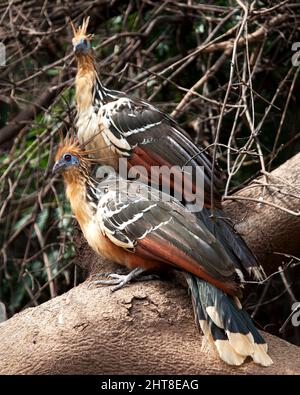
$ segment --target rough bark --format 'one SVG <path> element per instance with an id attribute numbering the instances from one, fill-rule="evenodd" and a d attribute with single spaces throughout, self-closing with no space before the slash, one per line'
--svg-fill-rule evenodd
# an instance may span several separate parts
<path id="1" fill-rule="evenodd" d="M 1 340 L 0 349 L 0 372 L 8 374 L 77 374 L 81 373 L 90 374 L 154 374 L 158 373 L 165 374 L 281 374 L 300 373 L 300 353 L 299 348 L 274 337 L 265 335 L 270 345 L 270 352 L 275 364 L 268 368 L 263 368 L 252 363 L 248 363 L 238 368 L 231 367 L 220 361 L 213 350 L 201 349 L 203 338 L 199 334 L 194 323 L 190 300 L 185 290 L 167 281 L 152 281 L 145 283 L 136 283 L 113 294 L 106 288 L 94 288 L 85 283 L 60 296 L 37 307 L 28 309 L 0 325 Z"/>
<path id="2" fill-rule="evenodd" d="M 274 207 L 247 200 L 240 200 L 226 201 L 224 205 L 226 213 L 233 220 L 236 225 L 236 229 L 244 236 L 248 244 L 252 249 L 267 272 L 270 273 L 276 269 L 282 262 L 287 260 L 284 256 L 277 253 L 294 255 L 300 257 L 300 154 L 297 154 L 267 176 L 267 180 L 261 177 L 247 187 L 238 192 L 235 196 L 244 198 L 257 199 L 261 198 L 265 201 L 279 206 L 286 209 L 299 213 L 297 217 Z M 270 184 L 264 191 L 262 184 L 266 183 Z"/>
<path id="3" fill-rule="evenodd" d="M 111 295 L 109 288 L 94 288 L 88 281 L 65 294 L 34 308 L 30 308 L 0 324 L 0 374 L 27 374 L 31 373 L 50 374 L 74 374 L 81 373 L 90 374 L 117 373 L 130 374 L 168 374 L 300 374 L 300 348 L 268 334 L 264 335 L 269 344 L 270 354 L 275 363 L 271 367 L 263 368 L 250 362 L 238 368 L 229 366 L 222 362 L 213 350 L 207 346 L 203 347 L 203 338 L 198 332 L 194 322 L 190 299 L 182 285 L 176 279 L 172 281 L 153 281 L 133 284 Z M 299 241 L 300 230 L 299 217 L 269 206 L 246 201 L 233 201 L 226 204 L 227 214 L 232 216 L 266 269 L 274 266 L 273 250 L 295 255 L 299 254 Z M 272 173 L 268 183 L 280 185 L 279 190 L 274 189 L 265 191 L 264 199 L 294 211 L 299 210 L 299 200 L 296 196 L 300 183 L 300 153 Z M 86 245 L 81 245 L 78 252 L 78 263 L 93 273 L 100 271 L 106 271 L 109 264 L 90 251 Z M 262 188 L 248 187 L 238 194 L 243 197 L 260 198 Z"/>

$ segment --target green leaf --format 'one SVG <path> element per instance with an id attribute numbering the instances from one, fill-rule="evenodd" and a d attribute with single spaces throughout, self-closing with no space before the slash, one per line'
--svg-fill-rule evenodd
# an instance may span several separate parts
<path id="1" fill-rule="evenodd" d="M 56 76 L 58 75 L 60 71 L 57 69 L 51 69 L 47 70 L 47 75 L 52 76 Z"/>

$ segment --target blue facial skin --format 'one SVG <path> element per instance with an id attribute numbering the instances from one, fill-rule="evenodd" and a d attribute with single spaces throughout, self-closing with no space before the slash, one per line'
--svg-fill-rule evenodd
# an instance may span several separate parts
<path id="1" fill-rule="evenodd" d="M 73 155 L 69 153 L 65 153 L 58 161 L 56 161 L 53 167 L 52 172 L 55 173 L 61 172 L 64 170 L 65 170 L 70 167 L 76 166 L 80 165 L 79 164 L 78 158 Z"/>
<path id="2" fill-rule="evenodd" d="M 75 54 L 80 54 L 84 55 L 88 53 L 90 51 L 91 45 L 90 41 L 85 39 L 81 39 L 75 46 L 74 44 L 74 50 Z"/>

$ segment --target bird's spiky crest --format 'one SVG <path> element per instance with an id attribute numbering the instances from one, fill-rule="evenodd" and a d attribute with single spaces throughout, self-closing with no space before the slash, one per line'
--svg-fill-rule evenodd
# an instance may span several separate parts
<path id="1" fill-rule="evenodd" d="M 88 40 L 90 40 L 93 38 L 93 34 L 87 34 L 87 30 L 90 18 L 89 16 L 83 20 L 82 25 L 77 28 L 75 26 L 71 20 L 70 23 L 70 24 L 72 28 L 74 37 L 76 39 L 80 38 L 84 38 Z"/>
<path id="2" fill-rule="evenodd" d="M 72 135 L 67 135 L 65 138 L 61 139 L 55 158 L 56 161 L 60 159 L 64 154 L 69 153 L 70 153 L 78 157 L 83 157 L 85 156 L 85 152 L 82 148 L 77 139 Z"/>
<path id="3" fill-rule="evenodd" d="M 99 150 L 87 150 L 86 151 L 85 146 L 88 142 L 84 144 L 80 144 L 77 138 L 74 134 L 70 133 L 69 134 L 65 136 L 67 137 L 60 136 L 60 142 L 55 158 L 56 161 L 60 159 L 61 157 L 67 153 L 69 153 L 75 156 L 81 161 L 88 162 L 92 162 L 90 161 L 96 162 L 93 159 L 88 157 L 91 154 L 93 154 Z"/>

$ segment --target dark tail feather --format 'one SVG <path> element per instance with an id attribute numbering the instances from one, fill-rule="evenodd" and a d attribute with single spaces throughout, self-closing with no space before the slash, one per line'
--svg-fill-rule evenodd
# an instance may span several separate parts
<path id="1" fill-rule="evenodd" d="M 215 219 L 210 218 L 211 213 L 209 209 L 204 208 L 196 214 L 204 222 L 207 227 L 222 244 L 224 247 L 227 253 L 231 258 L 237 269 L 238 269 L 242 272 L 246 270 L 247 274 L 259 281 L 263 280 L 266 276 L 262 266 L 259 265 L 256 258 L 242 237 L 234 229 L 230 221 L 224 217 L 224 213 L 219 209 L 215 209 Z"/>
<path id="2" fill-rule="evenodd" d="M 267 345 L 262 337 L 253 324 L 251 319 L 241 305 L 237 298 L 233 298 L 226 294 L 221 290 L 210 284 L 189 273 L 184 273 L 191 292 L 195 315 L 197 322 L 208 339 L 213 342 L 222 360 L 231 365 L 241 365 L 249 355 L 255 362 L 267 367 L 273 363 L 267 352 Z"/>

